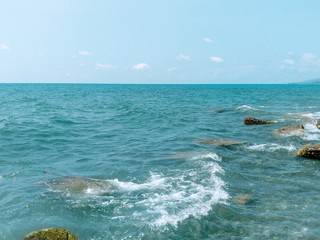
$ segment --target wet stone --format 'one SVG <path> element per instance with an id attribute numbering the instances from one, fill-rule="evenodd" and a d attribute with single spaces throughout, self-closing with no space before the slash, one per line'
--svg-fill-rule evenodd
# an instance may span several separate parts
<path id="1" fill-rule="evenodd" d="M 279 129 L 274 132 L 279 135 L 296 136 L 303 136 L 304 134 L 304 126 L 302 125 L 293 125 L 295 126 L 290 126 Z"/>
<path id="2" fill-rule="evenodd" d="M 228 146 L 239 145 L 243 143 L 238 141 L 228 139 L 224 139 L 215 138 L 211 139 L 199 139 L 195 141 L 197 142 L 208 145 L 219 146 Z"/>
<path id="3" fill-rule="evenodd" d="M 24 239 L 25 240 L 79 240 L 79 238 L 77 236 L 65 229 L 57 228 L 47 228 L 49 229 L 44 229 L 37 231 L 31 233 L 27 235 Z"/>
<path id="4" fill-rule="evenodd" d="M 244 118 L 244 124 L 247 125 L 258 125 L 269 124 L 273 124 L 276 122 L 272 121 L 269 121 L 257 119 L 255 118 L 248 117 Z"/>
<path id="5" fill-rule="evenodd" d="M 296 155 L 300 157 L 302 157 L 311 159 L 320 160 L 320 144 L 316 145 L 308 145 L 299 150 Z"/>
<path id="6" fill-rule="evenodd" d="M 61 191 L 82 192 L 84 192 L 88 190 L 88 189 L 92 189 L 96 192 L 105 192 L 112 189 L 113 187 L 111 183 L 107 181 L 103 180 L 87 178 L 77 177 L 62 177 L 64 178 L 55 179 L 51 180 L 48 184 L 55 190 Z"/>

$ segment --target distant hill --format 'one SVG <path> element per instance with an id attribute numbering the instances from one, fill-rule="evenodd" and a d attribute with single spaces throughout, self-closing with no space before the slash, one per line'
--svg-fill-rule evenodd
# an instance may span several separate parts
<path id="1" fill-rule="evenodd" d="M 300 82 L 293 83 L 296 84 L 320 84 L 320 78 L 315 79 L 309 80 L 308 80 Z"/>

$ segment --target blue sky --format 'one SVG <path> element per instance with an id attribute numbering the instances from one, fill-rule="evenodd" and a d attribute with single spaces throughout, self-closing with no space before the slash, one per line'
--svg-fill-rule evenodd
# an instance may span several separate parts
<path id="1" fill-rule="evenodd" d="M 319 28 L 320 16 L 320 0 L 271 0 L 267 1 L 251 0 L 161 0 L 157 1 L 143 0 L 0 0 L 0 82 L 67 82 L 90 83 L 279 83 L 296 82 L 320 77 L 320 32 Z"/>

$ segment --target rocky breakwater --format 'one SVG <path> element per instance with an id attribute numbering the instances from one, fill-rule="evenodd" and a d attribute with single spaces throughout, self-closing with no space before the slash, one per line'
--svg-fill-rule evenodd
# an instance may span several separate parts
<path id="1" fill-rule="evenodd" d="M 307 145 L 305 146 L 297 152 L 297 156 L 306 158 L 320 160 L 320 144 L 316 144 L 318 145 Z"/>
<path id="2" fill-rule="evenodd" d="M 79 240 L 79 238 L 74 234 L 65 229 L 57 228 L 47 228 L 49 229 L 44 229 L 37 231 L 31 233 L 27 235 L 24 239 L 25 240 Z"/>
<path id="3" fill-rule="evenodd" d="M 262 120 L 250 117 L 246 117 L 245 119 L 244 117 L 244 124 L 247 125 L 258 125 L 269 124 L 273 124 L 277 122 L 273 121 Z"/>

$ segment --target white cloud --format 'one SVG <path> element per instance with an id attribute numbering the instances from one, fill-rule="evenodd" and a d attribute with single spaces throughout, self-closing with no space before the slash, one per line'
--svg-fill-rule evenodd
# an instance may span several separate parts
<path id="1" fill-rule="evenodd" d="M 9 46 L 4 44 L 0 44 L 0 50 L 10 50 L 10 47 Z"/>
<path id="2" fill-rule="evenodd" d="M 214 62 L 219 63 L 223 62 L 223 59 L 219 57 L 215 56 L 213 57 L 211 57 L 210 60 Z"/>
<path id="3" fill-rule="evenodd" d="M 192 59 L 188 56 L 183 54 L 179 54 L 176 58 L 177 60 L 182 61 L 188 61 Z"/>
<path id="4" fill-rule="evenodd" d="M 284 62 L 289 65 L 292 65 L 296 62 L 294 60 L 290 59 L 285 59 Z"/>
<path id="5" fill-rule="evenodd" d="M 148 64 L 144 63 L 140 63 L 135 65 L 134 64 L 133 69 L 138 70 L 145 70 L 149 68 L 150 66 Z"/>
<path id="6" fill-rule="evenodd" d="M 206 37 L 205 39 L 204 37 L 204 42 L 208 43 L 212 43 L 212 40 L 210 38 Z"/>
<path id="7" fill-rule="evenodd" d="M 301 58 L 302 62 L 307 63 L 312 63 L 310 64 L 314 63 L 313 64 L 318 62 L 318 60 L 317 56 L 311 53 L 304 53 Z"/>
<path id="8" fill-rule="evenodd" d="M 108 70 L 112 69 L 117 68 L 117 66 L 109 64 L 107 64 L 97 63 L 95 68 L 98 70 Z"/>
<path id="9" fill-rule="evenodd" d="M 167 73 L 171 73 L 177 71 L 177 68 L 175 67 L 170 67 L 172 68 L 167 68 L 166 71 Z"/>
<path id="10" fill-rule="evenodd" d="M 82 50 L 78 52 L 78 55 L 83 56 L 91 56 L 92 55 L 89 51 L 83 50 Z"/>

